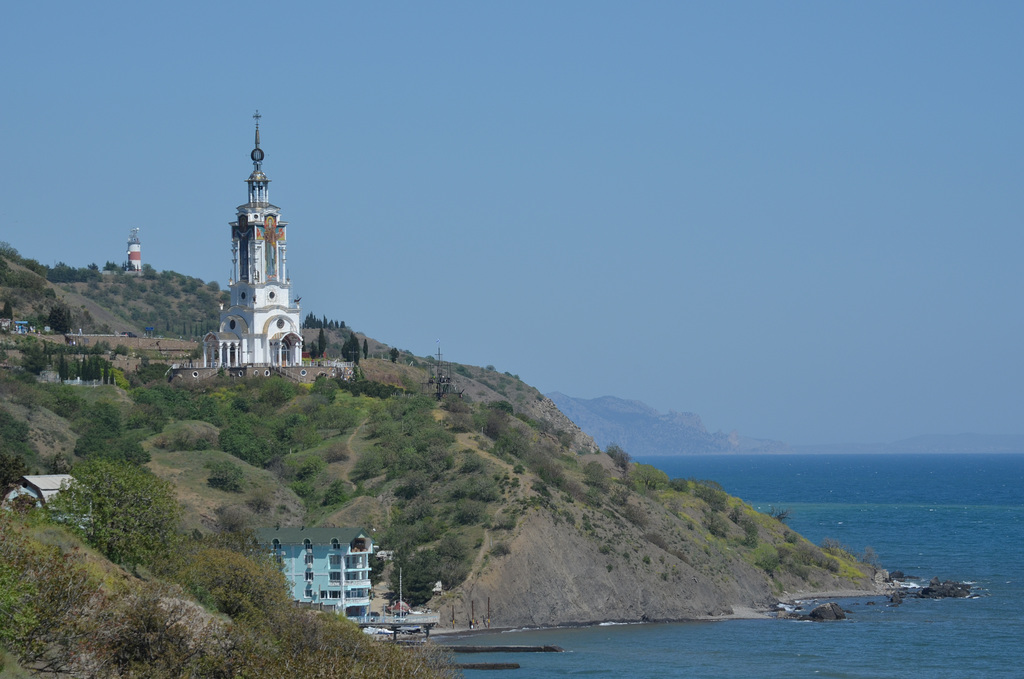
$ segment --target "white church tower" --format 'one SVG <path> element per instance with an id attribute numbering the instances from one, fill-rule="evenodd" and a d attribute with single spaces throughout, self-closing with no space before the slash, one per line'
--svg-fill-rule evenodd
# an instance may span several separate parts
<path id="1" fill-rule="evenodd" d="M 261 117 L 258 112 L 253 116 L 256 121 L 255 146 L 250 155 L 254 168 L 248 179 L 248 202 L 238 207 L 236 221 L 231 222 L 232 270 L 229 286 L 231 298 L 230 307 L 221 311 L 220 332 L 208 334 L 204 339 L 203 367 L 291 366 L 301 365 L 302 349 L 301 324 L 298 303 L 292 296 L 291 283 L 287 273 L 286 242 L 287 222 L 280 220 L 280 208 L 269 202 L 269 180 L 262 170 L 264 152 L 260 147 L 259 121 Z"/>

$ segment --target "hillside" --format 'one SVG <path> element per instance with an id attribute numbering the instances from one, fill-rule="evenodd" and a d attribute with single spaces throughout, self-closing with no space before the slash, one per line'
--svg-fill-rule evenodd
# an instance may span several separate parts
<path id="1" fill-rule="evenodd" d="M 5 412 L 22 413 L 6 404 L 25 406 L 79 433 L 72 464 L 97 457 L 142 462 L 156 475 L 171 482 L 184 512 L 183 530 L 217 533 L 259 525 L 357 524 L 374 532 L 381 546 L 398 552 L 407 600 L 449 610 L 462 622 L 475 602 L 491 599 L 493 625 L 588 623 L 601 620 L 686 619 L 729 614 L 734 608 L 762 608 L 786 592 L 871 587 L 871 573 L 840 549 L 827 550 L 813 546 L 770 517 L 757 512 L 708 481 L 669 479 L 652 467 L 602 453 L 578 454 L 538 423 L 508 413 L 509 408 L 451 400 L 439 408 L 431 398 L 377 397 L 352 393 L 360 385 L 322 380 L 310 389 L 278 379 L 217 381 L 186 390 L 158 384 L 125 392 L 114 386 L 95 389 L 28 384 L 6 378 L 0 385 Z M 109 449 L 113 440 L 90 425 L 99 417 L 113 423 L 120 450 Z M 44 465 L 53 461 L 52 451 L 38 440 L 34 441 Z M 440 578 L 447 593 L 432 598 L 428 587 Z"/>
<path id="2" fill-rule="evenodd" d="M 147 265 L 141 274 L 127 274 L 110 264 L 102 270 L 95 264 L 76 269 L 62 263 L 50 267 L 22 256 L 8 244 L 0 242 L 0 304 L 9 303 L 15 320 L 24 320 L 41 330 L 49 324 L 58 332 L 70 331 L 88 334 L 114 334 L 129 332 L 141 336 L 146 327 L 153 327 L 155 336 L 198 338 L 219 324 L 218 304 L 228 301 L 227 295 L 215 282 L 207 284 L 198 279 L 169 271 L 158 272 Z"/>
<path id="3" fill-rule="evenodd" d="M 327 346 L 356 339 L 367 349 L 353 382 L 321 378 L 310 386 L 275 378 L 218 376 L 202 382 L 169 385 L 155 356 L 124 372 L 106 363 L 117 354 L 97 345 L 86 352 L 46 338 L 2 337 L 19 348 L 8 355 L 12 369 L 0 372 L 0 466 L 5 484 L 26 471 L 77 471 L 101 461 L 166 481 L 181 514 L 172 529 L 195 540 L 230 539 L 258 526 L 358 525 L 395 557 L 374 572 L 381 590 L 397 591 L 400 572 L 406 601 L 444 611 L 443 620 L 462 628 L 489 601 L 493 626 L 684 619 L 726 616 L 738 610 L 764 609 L 780 597 L 806 592 L 874 588 L 875 570 L 837 542 L 815 547 L 771 516 L 763 515 L 708 480 L 674 479 L 615 448 L 603 453 L 552 401 L 514 375 L 474 366 L 450 365 L 464 398 L 438 400 L 419 394 L 436 360 L 397 351 L 339 324 L 326 323 Z M 34 375 L 66 363 L 97 372 L 116 384 L 80 387 L 39 382 Z M 103 285 L 84 284 L 79 295 L 107 289 Z M 698 420 L 676 417 L 701 432 Z"/>
<path id="4" fill-rule="evenodd" d="M 558 408 L 593 437 L 597 444 L 605 448 L 613 443 L 639 456 L 677 455 L 719 453 L 765 453 L 786 452 L 789 448 L 782 442 L 741 436 L 736 433 L 725 434 L 721 432 L 708 433 L 698 415 L 691 413 L 661 413 L 639 401 L 631 401 L 609 396 L 592 399 L 579 399 L 557 392 L 548 395 Z"/>

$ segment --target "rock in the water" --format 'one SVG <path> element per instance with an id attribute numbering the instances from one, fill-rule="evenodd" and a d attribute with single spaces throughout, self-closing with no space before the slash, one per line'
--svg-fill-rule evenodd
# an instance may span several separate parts
<path id="1" fill-rule="evenodd" d="M 815 621 L 827 621 L 842 620 L 846 618 L 846 615 L 842 608 L 836 602 L 830 602 L 816 607 L 811 612 L 808 616 L 809 619 Z"/>
<path id="2" fill-rule="evenodd" d="M 925 587 L 916 595 L 921 598 L 964 598 L 970 596 L 970 584 L 948 580 L 940 582 L 938 576 L 932 578 L 928 586 Z"/>

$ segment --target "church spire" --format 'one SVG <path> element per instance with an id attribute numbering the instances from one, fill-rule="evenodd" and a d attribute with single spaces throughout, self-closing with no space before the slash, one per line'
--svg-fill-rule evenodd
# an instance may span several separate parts
<path id="1" fill-rule="evenodd" d="M 253 116 L 255 123 L 255 146 L 250 155 L 254 165 L 254 171 L 257 172 L 261 171 L 261 164 L 264 157 L 264 153 L 260 147 L 260 141 L 259 122 L 262 116 L 257 109 Z"/>
<path id="2" fill-rule="evenodd" d="M 249 185 L 249 204 L 269 204 L 269 196 L 268 185 L 270 181 L 262 171 L 262 162 L 264 158 L 264 152 L 260 147 L 260 135 L 259 124 L 262 116 L 257 109 L 253 116 L 255 123 L 255 145 L 250 155 L 254 169 L 247 181 Z"/>

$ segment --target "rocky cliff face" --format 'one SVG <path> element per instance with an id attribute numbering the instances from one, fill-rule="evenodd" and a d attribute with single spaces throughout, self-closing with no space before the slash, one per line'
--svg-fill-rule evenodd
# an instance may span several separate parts
<path id="1" fill-rule="evenodd" d="M 490 599 L 491 627 L 547 626 L 596 623 L 603 621 L 655 621 L 705 619 L 732 615 L 739 609 L 767 610 L 786 592 L 815 592 L 876 589 L 869 576 L 847 578 L 816 568 L 809 579 L 781 571 L 772 576 L 741 557 L 738 550 L 695 529 L 681 528 L 689 523 L 685 511 L 682 518 L 659 512 L 653 503 L 647 508 L 654 519 L 644 530 L 618 522 L 607 529 L 584 528 L 592 523 L 585 510 L 535 508 L 527 512 L 511 535 L 491 530 L 484 548 L 503 541 L 510 548 L 505 556 L 490 555 L 462 586 L 432 602 L 448 625 L 454 607 L 457 628 L 467 626 L 472 609 L 479 624 L 484 620 Z"/>
<path id="2" fill-rule="evenodd" d="M 545 396 L 531 404 L 533 411 L 538 419 L 548 422 L 556 431 L 567 432 L 571 438 L 571 443 L 568 447 L 576 452 L 585 454 L 597 452 L 599 448 L 594 439 L 563 413 L 551 399 Z"/>
<path id="3" fill-rule="evenodd" d="M 610 544 L 610 554 L 601 553 L 600 544 L 539 513 L 531 516 L 510 545 L 511 554 L 494 559 L 479 576 L 466 583 L 461 589 L 461 607 L 467 611 L 472 600 L 479 617 L 490 597 L 492 626 L 508 627 L 595 623 L 602 621 L 679 620 L 729 615 L 737 603 L 748 606 L 767 605 L 772 601 L 769 586 L 749 568 L 740 568 L 740 577 L 719 581 L 669 555 L 671 563 L 663 564 L 655 560 L 649 566 L 642 561 L 644 555 L 628 544 Z M 672 573 L 667 580 L 662 579 L 661 572 Z"/>

